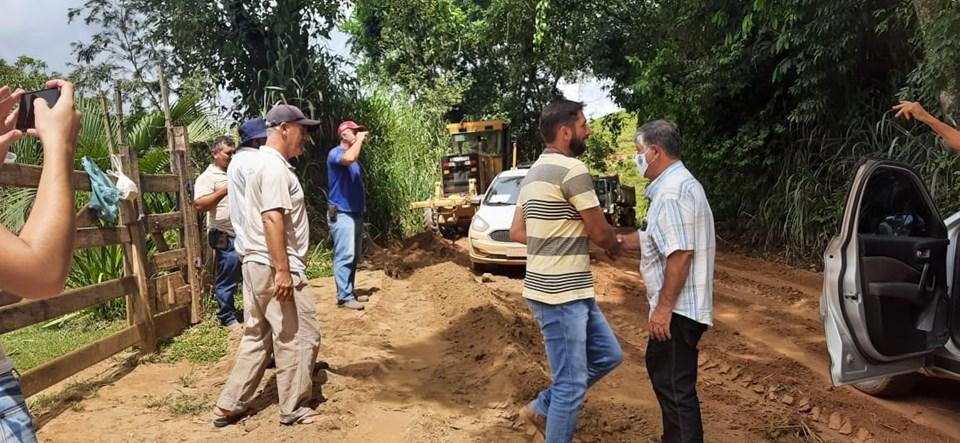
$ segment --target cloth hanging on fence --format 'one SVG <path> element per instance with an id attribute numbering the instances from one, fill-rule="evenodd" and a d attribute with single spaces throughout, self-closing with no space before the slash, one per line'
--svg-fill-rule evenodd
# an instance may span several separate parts
<path id="1" fill-rule="evenodd" d="M 103 220 L 112 223 L 116 221 L 119 208 L 118 203 L 121 196 L 122 192 L 114 186 L 113 181 L 89 158 L 85 156 L 81 160 L 84 168 L 89 178 L 92 191 L 89 207 L 97 211 L 98 217 Z"/>
<path id="2" fill-rule="evenodd" d="M 110 155 L 111 164 L 113 169 L 108 171 L 107 174 L 117 179 L 115 187 L 121 191 L 121 197 L 123 200 L 134 201 L 139 195 L 139 190 L 136 184 L 122 172 L 120 157 L 115 154 Z"/>

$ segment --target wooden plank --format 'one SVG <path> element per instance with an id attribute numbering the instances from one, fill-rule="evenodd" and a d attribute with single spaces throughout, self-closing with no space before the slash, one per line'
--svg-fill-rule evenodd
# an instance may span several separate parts
<path id="1" fill-rule="evenodd" d="M 177 212 L 154 214 L 148 214 L 146 217 L 146 228 L 148 232 L 161 232 L 169 230 L 183 228 L 184 224 L 182 212 L 178 211 Z"/>
<path id="2" fill-rule="evenodd" d="M 149 262 L 150 274 L 183 266 L 187 264 L 186 251 L 185 247 L 156 254 Z"/>
<path id="3" fill-rule="evenodd" d="M 88 206 L 86 206 L 76 213 L 76 224 L 77 228 L 89 227 L 93 227 L 97 226 L 98 221 L 98 217 L 97 212 Z"/>
<path id="4" fill-rule="evenodd" d="M 165 252 L 170 251 L 170 247 L 166 241 L 162 233 L 154 232 L 149 234 L 153 240 L 158 252 Z"/>
<path id="5" fill-rule="evenodd" d="M 191 301 L 191 287 L 188 285 L 184 285 L 175 289 L 174 294 L 174 304 L 179 306 L 180 305 L 188 305 Z"/>
<path id="6" fill-rule="evenodd" d="M 10 293 L 4 292 L 0 289 L 0 307 L 9 305 L 21 302 L 22 298 L 16 295 Z"/>
<path id="7" fill-rule="evenodd" d="M 150 280 L 151 297 L 155 302 L 155 312 L 161 312 L 183 303 L 177 303 L 177 290 L 185 285 L 181 272 L 174 272 Z"/>
<path id="8" fill-rule="evenodd" d="M 203 312 L 201 274 L 202 268 L 202 249 L 199 222 L 193 203 L 191 194 L 188 190 L 192 179 L 191 164 L 189 157 L 189 143 L 186 128 L 182 127 L 171 127 L 168 120 L 168 131 L 171 168 L 173 173 L 178 177 L 180 189 L 180 207 L 183 215 L 184 233 L 182 240 L 186 250 L 188 270 L 188 280 L 191 290 L 191 321 L 196 324 L 202 320 Z"/>
<path id="9" fill-rule="evenodd" d="M 27 188 L 38 188 L 39 182 L 42 170 L 42 166 L 18 164 L 3 164 L 0 168 L 0 186 L 7 186 Z M 75 170 L 71 175 L 71 181 L 75 190 L 80 191 L 91 191 L 91 186 L 87 174 L 83 171 L 79 171 Z"/>
<path id="10" fill-rule="evenodd" d="M 137 326 L 131 326 L 115 334 L 60 357 L 50 362 L 24 373 L 21 379 L 23 394 L 28 397 L 38 393 L 47 388 L 115 354 L 138 343 L 140 336 Z"/>
<path id="11" fill-rule="evenodd" d="M 183 305 L 155 316 L 154 319 L 158 339 L 164 339 L 173 337 L 179 335 L 186 327 L 190 325 L 190 305 Z"/>
<path id="12" fill-rule="evenodd" d="M 179 181 L 176 175 L 168 174 L 163 174 L 159 175 L 141 175 L 141 192 L 179 192 Z"/>
<path id="13" fill-rule="evenodd" d="M 118 227 L 106 228 L 84 228 L 78 229 L 75 237 L 74 248 L 78 249 L 124 243 L 129 243 L 131 240 L 129 229 L 123 226 Z"/>
<path id="14" fill-rule="evenodd" d="M 41 300 L 27 300 L 0 308 L 0 334 L 44 321 L 116 298 L 137 290 L 135 279 L 131 277 L 125 277 L 95 285 L 68 291 L 57 297 Z"/>
<path id="15" fill-rule="evenodd" d="M 156 339 L 153 315 L 155 303 L 150 295 L 149 274 L 152 270 L 147 260 L 146 231 L 143 214 L 145 206 L 142 191 L 126 212 L 124 223 L 130 230 L 131 241 L 128 250 L 126 266 L 135 279 L 137 290 L 126 298 L 128 324 L 137 325 L 142 349 L 146 352 L 153 352 L 156 348 Z M 119 147 L 121 154 L 121 167 L 126 175 L 132 178 L 139 189 L 143 189 L 136 151 L 125 144 Z"/>

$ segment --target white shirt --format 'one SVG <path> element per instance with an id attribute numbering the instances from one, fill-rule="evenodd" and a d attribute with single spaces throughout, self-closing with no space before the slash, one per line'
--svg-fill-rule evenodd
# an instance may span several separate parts
<path id="1" fill-rule="evenodd" d="M 7 357 L 1 345 L 0 347 L 0 374 L 3 374 L 12 371 L 13 365 L 11 361 Z"/>
<path id="2" fill-rule="evenodd" d="M 210 164 L 202 174 L 195 180 L 194 195 L 195 199 L 214 193 L 214 192 L 227 186 L 227 176 L 225 171 L 214 164 Z M 231 224 L 230 217 L 229 200 L 225 197 L 220 200 L 214 207 L 207 212 L 207 230 L 216 229 L 234 235 L 234 230 Z"/>
<path id="3" fill-rule="evenodd" d="M 235 234 L 234 248 L 240 256 L 244 256 L 244 246 L 246 242 L 246 234 L 244 228 L 246 201 L 245 197 L 246 187 L 246 182 L 253 177 L 262 164 L 260 149 L 242 146 L 234 154 L 226 171 L 231 225 Z"/>
<path id="4" fill-rule="evenodd" d="M 307 256 L 309 252 L 309 225 L 303 189 L 290 163 L 274 148 L 265 145 L 260 147 L 260 155 L 258 159 L 263 164 L 247 182 L 245 191 L 246 205 L 244 227 L 245 232 L 244 263 L 253 262 L 273 267 L 265 237 L 265 232 L 261 215 L 266 211 L 281 209 L 283 213 L 286 249 L 291 273 L 304 273 L 306 269 Z"/>
<path id="5" fill-rule="evenodd" d="M 646 286 L 651 316 L 658 303 L 666 269 L 666 259 L 673 253 L 680 250 L 694 251 L 690 271 L 676 302 L 673 312 L 703 324 L 712 326 L 712 301 L 714 266 L 716 248 L 713 215 L 702 186 L 679 161 L 669 167 L 647 187 L 646 194 L 651 200 L 646 220 L 646 230 L 640 232 L 641 256 L 640 270 Z"/>

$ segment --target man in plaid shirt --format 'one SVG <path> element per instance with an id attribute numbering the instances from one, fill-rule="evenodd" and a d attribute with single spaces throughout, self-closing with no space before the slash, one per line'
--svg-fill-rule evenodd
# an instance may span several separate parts
<path id="1" fill-rule="evenodd" d="M 680 138 L 677 126 L 671 122 L 659 120 L 644 124 L 635 135 L 637 150 L 636 163 L 640 173 L 651 180 L 645 192 L 651 201 L 646 220 L 645 230 L 619 237 L 626 249 L 639 249 L 641 253 L 641 269 L 650 306 L 649 331 L 650 335 L 646 356 L 648 372 L 662 410 L 663 442 L 703 442 L 703 431 L 699 403 L 696 391 L 699 340 L 708 327 L 712 325 L 712 296 L 715 250 L 714 218 L 702 186 L 680 161 Z"/>

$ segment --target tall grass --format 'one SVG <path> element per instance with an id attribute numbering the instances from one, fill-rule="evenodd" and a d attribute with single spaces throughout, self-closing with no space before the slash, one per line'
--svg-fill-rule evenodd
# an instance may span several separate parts
<path id="1" fill-rule="evenodd" d="M 892 116 L 888 114 L 875 124 L 864 120 L 853 122 L 842 137 L 829 138 L 812 134 L 800 139 L 790 147 L 775 183 L 769 190 L 760 190 L 763 195 L 756 214 L 743 214 L 741 228 L 747 240 L 764 246 L 781 248 L 788 257 L 813 261 L 817 261 L 829 239 L 838 232 L 844 204 L 857 164 L 866 157 L 896 160 L 912 165 L 925 181 L 942 214 L 946 215 L 960 208 L 960 157 L 949 151 L 925 128 L 892 120 Z"/>
<path id="2" fill-rule="evenodd" d="M 441 156 L 448 152 L 449 138 L 442 121 L 429 115 L 419 108 L 403 100 L 396 95 L 382 89 L 374 92 L 369 99 L 369 126 L 371 137 L 363 152 L 362 165 L 364 170 L 368 201 L 368 219 L 378 236 L 400 237 L 421 231 L 423 227 L 423 211 L 408 209 L 408 203 L 426 198 L 433 193 L 434 183 L 440 179 L 439 161 Z"/>

